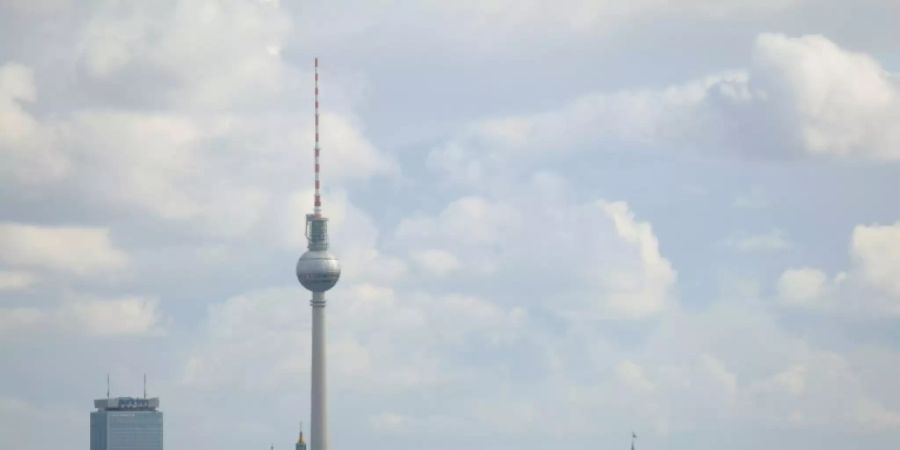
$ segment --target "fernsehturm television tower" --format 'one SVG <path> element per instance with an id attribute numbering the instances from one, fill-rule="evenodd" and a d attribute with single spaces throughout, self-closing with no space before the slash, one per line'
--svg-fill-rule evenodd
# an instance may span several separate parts
<path id="1" fill-rule="evenodd" d="M 320 181 L 319 109 L 318 88 L 318 58 L 315 62 L 315 178 L 314 213 L 306 215 L 305 235 L 308 241 L 308 251 L 301 256 L 296 267 L 297 276 L 301 284 L 312 293 L 312 356 L 311 379 L 311 423 L 310 436 L 311 450 L 328 450 L 326 380 L 325 321 L 325 310 L 326 302 L 324 293 L 335 285 L 339 278 L 341 270 L 338 259 L 328 252 L 327 218 L 321 214 Z"/>

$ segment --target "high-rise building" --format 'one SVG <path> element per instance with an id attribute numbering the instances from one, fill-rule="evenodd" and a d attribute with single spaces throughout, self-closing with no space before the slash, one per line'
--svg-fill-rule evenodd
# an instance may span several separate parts
<path id="1" fill-rule="evenodd" d="M 315 62 L 315 125 L 314 172 L 315 176 L 313 214 L 307 214 L 305 234 L 308 241 L 308 251 L 301 256 L 296 266 L 296 272 L 299 282 L 312 293 L 311 305 L 312 313 L 311 397 L 310 450 L 328 450 L 326 378 L 325 309 L 326 303 L 325 292 L 335 286 L 340 276 L 341 271 L 338 259 L 327 250 L 329 246 L 327 228 L 328 219 L 322 214 L 320 193 L 319 164 L 320 150 L 319 139 L 318 58 Z"/>
<path id="2" fill-rule="evenodd" d="M 91 412 L 91 425 L 90 450 L 163 450 L 163 413 L 158 411 L 159 403 L 159 398 L 146 398 L 116 397 L 95 400 L 94 404 L 98 411 Z"/>

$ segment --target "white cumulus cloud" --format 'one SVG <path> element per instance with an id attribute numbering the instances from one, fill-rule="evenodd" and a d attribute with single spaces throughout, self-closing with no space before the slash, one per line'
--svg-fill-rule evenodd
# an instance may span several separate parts
<path id="1" fill-rule="evenodd" d="M 885 291 L 897 298 L 900 299 L 900 222 L 893 225 L 860 225 L 854 228 L 851 241 L 851 252 L 860 274 L 867 284 Z"/>
<path id="2" fill-rule="evenodd" d="M 40 334 L 70 333 L 79 335 L 100 337 L 128 335 L 132 336 L 151 335 L 159 335 L 163 333 L 163 318 L 155 299 L 133 296 L 117 298 L 73 298 L 65 300 L 55 307 L 12 307 L 0 308 L 0 335 L 13 334 L 20 336 L 33 336 Z"/>
<path id="3" fill-rule="evenodd" d="M 65 226 L 44 226 L 5 222 L 0 224 L 0 261 L 9 266 L 40 269 L 86 276 L 119 271 L 128 267 L 130 260 L 128 254 L 114 244 L 110 238 L 110 232 L 108 228 Z"/>
<path id="4" fill-rule="evenodd" d="M 854 227 L 850 241 L 851 267 L 830 277 L 823 270 L 811 267 L 786 269 L 782 274 L 777 284 L 777 293 L 786 304 L 830 311 L 851 311 L 867 315 L 900 314 L 900 285 L 897 281 L 900 276 L 900 223 L 892 225 L 858 225 Z"/>
<path id="5" fill-rule="evenodd" d="M 673 304 L 676 273 L 669 262 L 660 252 L 658 242 L 650 224 L 637 219 L 627 203 L 600 201 L 573 204 L 568 195 L 568 185 L 558 176 L 538 173 L 512 193 L 498 194 L 494 197 L 466 196 L 452 201 L 441 211 L 433 215 L 417 214 L 400 222 L 396 232 L 397 245 L 408 247 L 415 260 L 420 260 L 422 253 L 437 248 L 452 248 L 462 267 L 453 279 L 472 282 L 482 279 L 509 279 L 532 288 L 535 295 L 552 296 L 560 313 L 580 317 L 645 318 L 660 313 Z"/>
<path id="6" fill-rule="evenodd" d="M 458 181 L 472 183 L 489 181 L 498 174 L 508 172 L 510 163 L 536 165 L 541 161 L 560 158 L 573 152 L 602 151 L 609 146 L 669 147 L 675 149 L 694 149 L 700 152 L 778 158 L 800 155 L 867 160 L 900 160 L 900 132 L 893 124 L 900 121 L 900 81 L 872 56 L 844 49 L 821 35 L 791 37 L 779 34 L 759 34 L 746 69 L 716 73 L 690 81 L 655 89 L 626 90 L 585 94 L 557 108 L 539 112 L 493 117 L 475 122 L 452 139 L 435 147 L 429 154 L 429 166 Z"/>
<path id="7" fill-rule="evenodd" d="M 810 35 L 794 38 L 779 34 L 763 34 L 757 38 L 754 54 L 754 75 L 768 96 L 761 102 L 773 105 L 806 153 L 892 160 L 900 159 L 900 130 L 891 125 L 900 121 L 900 80 L 885 70 L 871 55 L 845 50 L 821 35 Z"/>
<path id="8" fill-rule="evenodd" d="M 780 297 L 788 304 L 804 304 L 817 300 L 821 300 L 821 296 L 826 293 L 829 287 L 829 280 L 826 274 L 820 270 L 812 268 L 794 268 L 784 271 L 778 281 L 777 289 Z"/>

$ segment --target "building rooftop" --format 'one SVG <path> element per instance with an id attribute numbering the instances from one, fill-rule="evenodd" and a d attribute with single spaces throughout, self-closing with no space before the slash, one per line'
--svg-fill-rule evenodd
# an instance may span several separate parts
<path id="1" fill-rule="evenodd" d="M 122 397 L 113 397 L 115 398 L 101 399 L 94 400 L 95 407 L 100 411 L 108 410 L 111 411 L 155 411 L 159 406 L 159 398 L 144 398 Z"/>

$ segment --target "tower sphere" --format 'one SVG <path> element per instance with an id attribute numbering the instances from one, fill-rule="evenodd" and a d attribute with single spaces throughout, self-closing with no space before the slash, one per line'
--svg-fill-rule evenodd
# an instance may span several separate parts
<path id="1" fill-rule="evenodd" d="M 337 258 L 326 250 L 310 250 L 305 253 L 299 258 L 296 268 L 296 272 L 299 282 L 308 290 L 315 292 L 324 292 L 332 288 L 337 282 L 340 276 L 341 271 L 340 264 Z"/>

